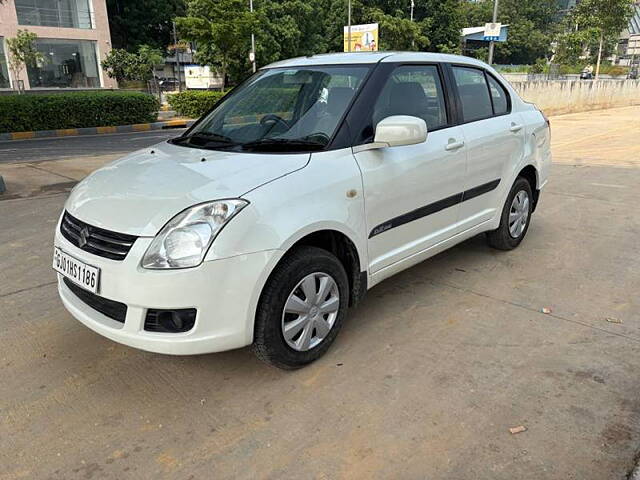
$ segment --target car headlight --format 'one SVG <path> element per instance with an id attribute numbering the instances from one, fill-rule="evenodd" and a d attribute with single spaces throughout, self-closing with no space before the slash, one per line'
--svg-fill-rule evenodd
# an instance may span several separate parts
<path id="1" fill-rule="evenodd" d="M 247 205 L 247 201 L 238 199 L 208 202 L 191 207 L 182 212 L 169 221 L 156 236 L 147 250 L 142 261 L 142 267 L 149 269 L 165 269 L 193 267 L 201 264 L 209 248 L 216 236 L 228 221 Z"/>

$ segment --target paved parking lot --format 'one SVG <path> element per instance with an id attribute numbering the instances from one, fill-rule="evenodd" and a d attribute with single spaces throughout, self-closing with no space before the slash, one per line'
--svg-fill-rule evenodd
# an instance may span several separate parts
<path id="1" fill-rule="evenodd" d="M 515 252 L 498 252 L 488 248 L 480 236 L 375 286 L 361 306 L 355 310 L 329 353 L 314 365 L 296 372 L 284 372 L 262 365 L 246 349 L 215 355 L 176 358 L 142 352 L 110 342 L 85 328 L 66 313 L 58 299 L 50 266 L 53 229 L 70 185 L 107 157 L 41 161 L 33 164 L 42 170 L 26 181 L 18 172 L 31 164 L 0 164 L 0 175 L 19 180 L 19 191 L 0 201 L 0 479 L 242 478 L 565 479 L 625 479 L 640 450 L 640 250 L 640 189 L 640 106 L 552 118 L 555 166 L 525 242 Z M 28 148 L 32 144 L 13 142 L 0 148 Z M 527 431 L 511 435 L 509 428 L 523 425 Z"/>

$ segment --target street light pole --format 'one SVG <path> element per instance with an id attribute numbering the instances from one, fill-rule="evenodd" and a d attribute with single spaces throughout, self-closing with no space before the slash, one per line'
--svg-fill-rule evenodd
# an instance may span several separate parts
<path id="1" fill-rule="evenodd" d="M 351 27 L 352 5 L 351 0 L 348 0 L 348 39 L 348 52 L 351 52 Z"/>
<path id="2" fill-rule="evenodd" d="M 603 49 L 604 35 L 603 31 L 601 30 L 599 43 L 599 47 L 597 61 L 596 67 L 595 80 L 599 80 L 601 61 L 602 53 Z"/>
<path id="3" fill-rule="evenodd" d="M 413 22 L 414 16 L 414 10 L 415 4 L 414 0 L 411 0 L 410 18 L 411 22 Z M 412 40 L 411 46 L 413 50 L 415 46 L 415 41 L 412 38 Z"/>
<path id="4" fill-rule="evenodd" d="M 489 51 L 488 62 L 490 65 L 493 63 L 494 49 L 494 41 L 492 40 L 489 45 Z M 494 0 L 494 4 L 493 15 L 492 23 L 497 23 L 497 19 L 498 7 L 499 0 Z"/>
<path id="5" fill-rule="evenodd" d="M 180 51 L 177 40 L 176 26 L 175 21 L 172 22 L 173 32 L 173 37 L 175 50 L 177 70 L 178 82 L 179 92 L 182 92 L 181 72 L 180 69 Z"/>
<path id="6" fill-rule="evenodd" d="M 251 37 L 251 56 L 250 54 L 252 65 L 252 70 L 254 74 L 256 71 L 255 47 L 255 37 L 253 32 L 252 30 Z M 250 12 L 253 13 L 253 0 L 249 0 Z"/>

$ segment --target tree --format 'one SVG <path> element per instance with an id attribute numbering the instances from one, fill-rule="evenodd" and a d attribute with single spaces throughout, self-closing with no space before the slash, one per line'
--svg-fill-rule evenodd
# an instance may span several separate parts
<path id="1" fill-rule="evenodd" d="M 429 21 L 423 23 L 424 28 L 423 33 L 429 40 L 429 45 L 427 50 L 436 52 L 451 53 L 460 53 L 460 33 L 463 26 L 463 17 L 461 5 L 459 0 L 423 0 L 416 3 L 415 17 L 421 19 L 426 19 Z"/>
<path id="2" fill-rule="evenodd" d="M 151 47 L 147 45 L 141 45 L 138 50 L 137 61 L 137 75 L 140 80 L 148 80 L 154 78 L 154 72 L 155 66 L 162 64 L 164 60 L 162 53 L 159 49 Z"/>
<path id="3" fill-rule="evenodd" d="M 136 53 L 130 53 L 123 49 L 112 49 L 106 57 L 100 64 L 110 78 L 114 78 L 119 82 L 126 80 L 138 80 L 147 81 L 155 78 L 153 74 L 155 66 L 163 63 L 163 56 L 161 51 L 147 45 L 141 45 Z"/>
<path id="4" fill-rule="evenodd" d="M 406 51 L 425 50 L 430 44 L 430 40 L 424 33 L 428 28 L 429 20 L 416 21 L 412 21 L 404 16 L 401 11 L 396 11 L 395 14 L 384 13 L 380 8 L 365 8 L 364 21 L 379 24 L 379 28 L 383 35 L 380 35 L 379 48 L 382 50 L 408 50 Z"/>
<path id="5" fill-rule="evenodd" d="M 538 0 L 524 3 L 520 0 L 501 0 L 499 4 L 499 11 L 498 18 L 501 23 L 509 25 L 508 42 L 500 42 L 496 44 L 495 57 L 497 63 L 518 64 L 533 64 L 537 59 L 549 56 L 551 52 L 551 43 L 555 32 L 558 28 L 557 5 L 557 0 Z M 492 12 L 493 2 L 485 1 L 481 2 L 462 2 L 461 7 L 464 27 L 481 26 L 492 21 Z"/>
<path id="6" fill-rule="evenodd" d="M 261 65 L 286 58 L 343 50 L 343 26 L 347 24 L 347 0 L 258 0 L 254 2 L 255 13 L 248 13 L 248 0 L 187 0 L 187 16 L 176 19 L 181 38 L 196 43 L 196 60 L 214 67 L 233 83 L 245 77 L 251 70 L 248 58 L 251 29 L 256 34 L 256 59 Z M 462 18 L 458 0 L 422 0 L 416 3 L 413 23 L 410 19 L 410 0 L 352 0 L 352 24 L 378 22 L 380 26 L 380 49 L 423 50 L 454 52 L 459 49 L 459 39 Z"/>
<path id="7" fill-rule="evenodd" d="M 380 30 L 380 49 L 387 50 L 409 50 L 445 52 L 455 52 L 459 50 L 462 21 L 460 0 L 423 0 L 415 2 L 413 22 L 410 17 L 411 0 L 366 0 L 368 1 L 353 1 L 353 23 L 378 23 Z M 345 13 L 338 22 L 340 26 L 346 24 L 346 13 L 345 2 L 340 2 L 339 10 Z M 342 31 L 340 31 L 340 48 L 342 45 Z"/>
<path id="8" fill-rule="evenodd" d="M 130 53 L 123 49 L 114 48 L 109 52 L 101 63 L 102 67 L 110 78 L 114 78 L 119 82 L 126 80 L 134 80 L 137 60 L 137 54 Z"/>
<path id="9" fill-rule="evenodd" d="M 282 1 L 262 0 L 255 3 L 258 8 L 256 15 L 260 27 L 256 32 L 256 43 L 257 57 L 262 64 L 285 58 L 308 55 L 330 51 L 335 48 L 341 47 L 342 34 L 341 21 L 327 29 L 327 21 L 329 17 L 334 18 L 334 14 L 331 10 L 335 1 L 329 0 L 286 0 Z M 338 42 L 336 31 L 341 34 Z"/>
<path id="10" fill-rule="evenodd" d="M 598 79 L 603 52 L 617 41 L 619 33 L 628 26 L 629 21 L 633 14 L 633 0 L 581 0 L 572 11 L 570 20 L 578 26 L 577 31 L 582 37 L 574 35 L 574 39 L 582 40 L 588 43 L 595 32 L 598 37 L 598 47 L 597 62 L 595 78 Z"/>
<path id="11" fill-rule="evenodd" d="M 174 17 L 185 15 L 185 0 L 107 0 L 107 6 L 112 43 L 114 48 L 119 48 L 136 53 L 141 45 L 147 45 L 164 50 L 171 42 L 172 21 Z"/>
<path id="12" fill-rule="evenodd" d="M 25 30 L 18 30 L 16 37 L 7 39 L 7 45 L 9 54 L 8 65 L 15 81 L 15 85 L 19 85 L 19 80 L 20 74 L 26 66 L 34 66 L 44 61 L 44 55 L 37 50 L 36 42 L 37 34 Z"/>
<path id="13" fill-rule="evenodd" d="M 187 16 L 175 18 L 182 39 L 197 43 L 196 59 L 201 63 L 206 64 L 218 69 L 223 81 L 223 90 L 226 84 L 227 75 L 231 74 L 232 80 L 239 81 L 244 75 L 242 65 L 247 65 L 251 31 L 258 28 L 257 16 L 264 18 L 263 12 L 250 13 L 245 0 L 187 0 Z"/>
<path id="14" fill-rule="evenodd" d="M 599 31 L 591 27 L 576 28 L 575 20 L 572 15 L 568 15 L 563 24 L 565 27 L 563 32 L 557 34 L 555 41 L 554 62 L 565 65 L 577 65 L 582 61 L 591 64 L 595 59 L 591 58 L 591 52 L 596 50 L 599 40 Z"/>

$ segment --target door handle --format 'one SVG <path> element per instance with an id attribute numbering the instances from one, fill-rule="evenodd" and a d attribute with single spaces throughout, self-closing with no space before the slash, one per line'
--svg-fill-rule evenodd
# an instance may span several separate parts
<path id="1" fill-rule="evenodd" d="M 465 145 L 464 141 L 455 141 L 455 139 L 450 139 L 448 144 L 445 146 L 445 150 L 448 151 L 454 151 L 461 148 Z"/>
<path id="2" fill-rule="evenodd" d="M 510 129 L 511 132 L 516 133 L 520 131 L 523 127 L 523 125 L 519 124 L 512 123 Z"/>

